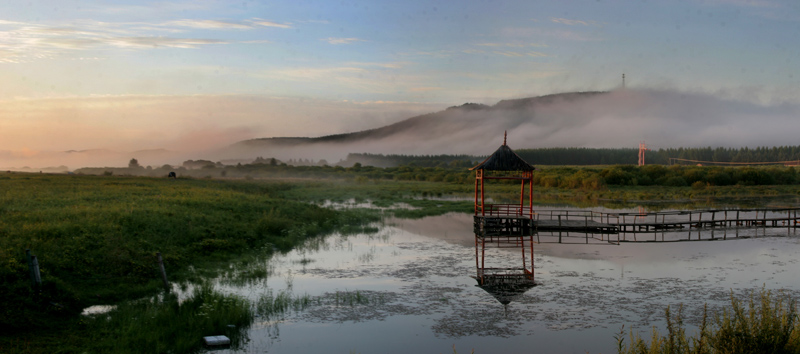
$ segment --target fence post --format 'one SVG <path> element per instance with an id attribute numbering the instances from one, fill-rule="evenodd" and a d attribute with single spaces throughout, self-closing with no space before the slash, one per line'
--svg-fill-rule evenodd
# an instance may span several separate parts
<path id="1" fill-rule="evenodd" d="M 26 260 L 29 270 L 29 277 L 31 278 L 32 284 L 32 285 L 35 284 L 35 278 L 34 274 L 32 261 L 30 249 L 26 249 L 25 252 L 26 256 Z"/>
<path id="2" fill-rule="evenodd" d="M 161 252 L 157 252 L 157 259 L 162 279 L 163 283 L 163 285 L 168 292 L 170 289 L 165 270 L 162 257 L 160 253 Z"/>
<path id="3" fill-rule="evenodd" d="M 41 277 L 40 273 L 38 260 L 36 256 L 32 254 L 31 258 L 33 277 L 33 279 L 34 285 L 39 286 L 41 285 Z"/>

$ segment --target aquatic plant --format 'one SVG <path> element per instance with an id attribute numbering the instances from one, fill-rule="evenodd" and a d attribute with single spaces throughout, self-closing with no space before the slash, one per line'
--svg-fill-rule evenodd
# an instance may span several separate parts
<path id="1" fill-rule="evenodd" d="M 797 302 L 787 294 L 779 293 L 774 296 L 770 290 L 762 289 L 758 295 L 751 293 L 745 301 L 738 299 L 731 294 L 730 307 L 710 316 L 706 305 L 704 306 L 702 320 L 695 336 L 687 337 L 684 324 L 683 307 L 679 306 L 676 314 L 672 315 L 668 306 L 665 311 L 667 332 L 664 336 L 653 326 L 649 343 L 631 329 L 630 334 L 630 345 L 625 344 L 624 325 L 615 337 L 618 353 L 658 353 L 681 354 L 685 353 L 702 354 L 775 353 L 800 353 L 800 321 L 797 310 Z M 713 320 L 709 323 L 711 316 Z"/>
<path id="2" fill-rule="evenodd" d="M 266 293 L 261 295 L 255 304 L 255 307 L 257 315 L 270 319 L 271 318 L 280 317 L 290 310 L 300 311 L 311 305 L 313 300 L 312 297 L 306 294 L 302 295 L 294 295 L 289 291 L 280 291 L 275 295 L 270 288 Z"/>

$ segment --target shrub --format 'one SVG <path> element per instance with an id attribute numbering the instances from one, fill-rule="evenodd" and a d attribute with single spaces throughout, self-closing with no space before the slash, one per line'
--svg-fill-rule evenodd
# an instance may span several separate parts
<path id="1" fill-rule="evenodd" d="M 613 166 L 615 167 L 608 168 L 601 171 L 600 174 L 604 179 L 607 184 L 612 185 L 632 185 L 632 182 L 635 177 L 633 173 L 629 172 L 630 168 L 625 168 L 625 166 Z"/>
<path id="2" fill-rule="evenodd" d="M 684 177 L 673 176 L 671 177 L 666 178 L 662 184 L 666 186 L 681 187 L 689 186 Z"/>

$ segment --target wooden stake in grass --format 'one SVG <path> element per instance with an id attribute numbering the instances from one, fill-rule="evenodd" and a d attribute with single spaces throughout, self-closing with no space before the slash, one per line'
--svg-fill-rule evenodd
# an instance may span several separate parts
<path id="1" fill-rule="evenodd" d="M 157 252 L 157 258 L 160 271 L 164 287 L 169 292 L 170 288 L 167 278 L 164 266 L 162 257 L 160 253 L 161 252 Z"/>
<path id="2" fill-rule="evenodd" d="M 32 255 L 31 257 L 33 280 L 35 286 L 41 286 L 41 277 L 40 273 L 38 260 L 36 256 Z"/>

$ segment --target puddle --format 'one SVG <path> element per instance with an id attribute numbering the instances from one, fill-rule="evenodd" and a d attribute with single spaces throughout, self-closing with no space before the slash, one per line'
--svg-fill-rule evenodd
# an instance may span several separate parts
<path id="1" fill-rule="evenodd" d="M 683 304 L 688 324 L 698 323 L 704 302 L 713 310 L 728 303 L 731 293 L 737 296 L 765 287 L 772 290 L 783 289 L 800 297 L 800 279 L 793 275 L 800 255 L 800 236 L 786 236 L 784 230 L 754 238 L 707 242 L 642 243 L 616 245 L 546 244 L 536 245 L 534 254 L 536 286 L 513 296 L 505 305 L 476 283 L 475 250 L 471 214 L 448 214 L 416 220 L 391 220 L 377 234 L 343 236 L 333 235 L 256 266 L 271 271 L 263 273 L 266 279 L 238 286 L 219 280 L 216 287 L 256 300 L 265 293 L 282 291 L 311 298 L 308 306 L 274 318 L 261 318 L 250 328 L 248 344 L 238 351 L 222 350 L 231 353 L 295 353 L 308 352 L 363 353 L 451 352 L 454 348 L 461 353 L 530 353 L 533 347 L 539 352 L 582 353 L 616 353 L 614 336 L 624 323 L 626 330 L 632 326 L 648 338 L 651 325 L 663 326 L 664 307 Z M 520 254 L 513 250 L 497 250 L 491 253 L 493 263 L 515 266 L 520 262 Z"/>

